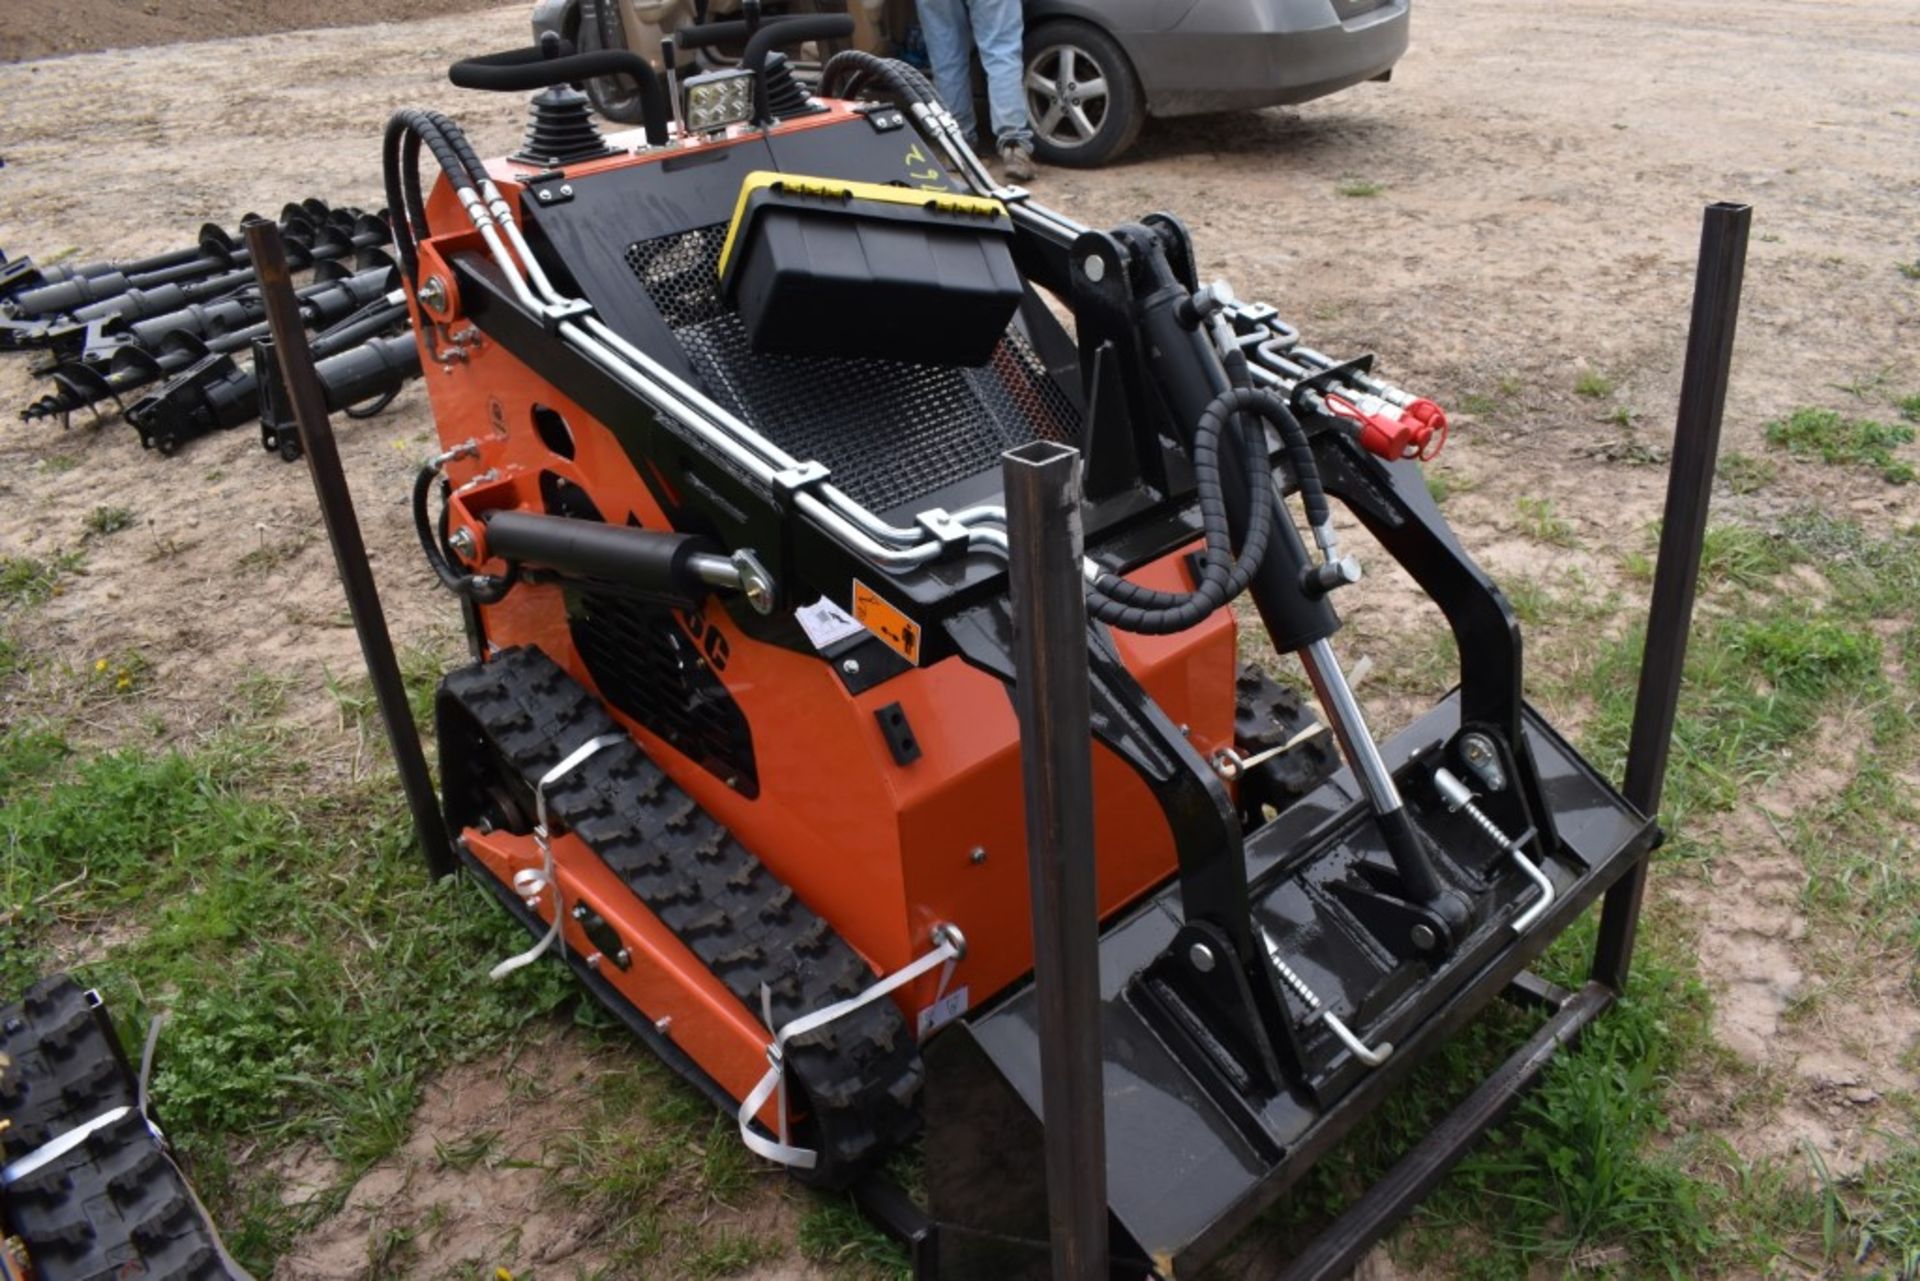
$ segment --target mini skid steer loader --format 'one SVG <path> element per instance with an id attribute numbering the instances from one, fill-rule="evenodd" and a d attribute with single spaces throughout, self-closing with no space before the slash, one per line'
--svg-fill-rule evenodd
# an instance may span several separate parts
<path id="1" fill-rule="evenodd" d="M 1189 231 L 1167 213 L 1091 230 L 990 179 L 916 72 L 855 50 L 829 60 L 816 96 L 793 83 L 772 48 L 845 34 L 844 17 L 767 23 L 736 68 L 664 83 L 627 52 L 571 53 L 559 42 L 456 64 L 458 86 L 537 94 L 520 150 L 485 162 L 445 115 L 402 110 L 386 132 L 387 191 L 442 446 L 414 484 L 414 518 L 433 573 L 461 599 L 474 661 L 444 678 L 437 700 L 443 871 L 464 863 L 539 940 L 506 968 L 552 950 L 666 1062 L 737 1119 L 744 1143 L 817 1185 L 860 1185 L 886 1156 L 921 1135 L 935 1245 L 915 1233 L 922 1274 L 982 1278 L 1044 1273 L 1050 1234 L 1041 1061 L 1053 1022 L 1036 1000 L 1018 695 L 1050 674 L 1020 661 L 1001 460 L 1079 454 L 1084 558 L 1046 590 L 1085 614 L 1071 650 L 1087 669 L 1098 945 L 1097 1024 L 1113 1276 L 1190 1276 L 1471 1015 L 1505 992 L 1584 1019 L 1605 1002 L 1534 980 L 1524 968 L 1610 885 L 1633 904 L 1607 930 L 1622 973 L 1656 799 L 1631 804 L 1522 699 L 1521 635 L 1506 600 L 1450 533 L 1421 472 L 1447 431 L 1438 407 L 1306 344 L 1273 310 L 1198 279 Z M 1366 589 L 1330 518 L 1337 500 L 1446 615 L 1462 655 L 1459 685 L 1389 741 L 1375 741 L 1336 654 L 1339 597 Z M 572 82 L 630 76 L 644 125 L 605 136 Z M 1250 663 L 1246 653 L 1296 664 L 1324 719 Z"/>

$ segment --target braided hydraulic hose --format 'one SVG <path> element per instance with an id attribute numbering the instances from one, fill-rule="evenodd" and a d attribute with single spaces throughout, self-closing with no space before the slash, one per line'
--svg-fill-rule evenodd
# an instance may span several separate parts
<path id="1" fill-rule="evenodd" d="M 937 109 L 943 105 L 934 89 L 918 71 L 905 63 L 871 54 L 861 50 L 845 50 L 833 55 L 823 66 L 819 82 L 821 95 L 829 97 L 854 98 L 866 89 L 870 81 L 878 82 L 904 103 L 917 102 Z"/>
<path id="2" fill-rule="evenodd" d="M 1191 592 L 1164 592 L 1134 584 L 1109 574 L 1087 587 L 1088 608 L 1097 619 L 1122 630 L 1147 634 L 1166 634 L 1191 628 L 1244 591 L 1264 557 L 1278 511 L 1262 433 L 1239 420 L 1241 414 L 1276 423 L 1291 419 L 1283 404 L 1266 392 L 1236 387 L 1220 394 L 1203 410 L 1193 436 L 1192 461 L 1206 547 L 1197 588 Z M 1220 462 L 1221 439 L 1231 424 L 1249 487 L 1248 526 L 1237 558 L 1232 549 Z"/>

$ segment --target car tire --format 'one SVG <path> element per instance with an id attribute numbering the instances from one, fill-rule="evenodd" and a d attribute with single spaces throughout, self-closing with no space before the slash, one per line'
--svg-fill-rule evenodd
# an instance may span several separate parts
<path id="1" fill-rule="evenodd" d="M 1040 24 L 1027 33 L 1022 86 L 1035 139 L 1035 155 L 1046 164 L 1085 168 L 1106 163 L 1123 153 L 1137 138 L 1145 118 L 1145 98 L 1130 62 L 1117 41 L 1100 28 L 1082 21 L 1063 19 Z"/>
<path id="2" fill-rule="evenodd" d="M 636 125 L 644 122 L 644 108 L 638 88 L 626 76 L 601 76 L 587 79 L 584 87 L 593 107 L 604 119 L 615 124 Z M 617 0 L 581 0 L 579 26 L 576 44 L 581 53 L 627 48 L 622 18 Z"/>

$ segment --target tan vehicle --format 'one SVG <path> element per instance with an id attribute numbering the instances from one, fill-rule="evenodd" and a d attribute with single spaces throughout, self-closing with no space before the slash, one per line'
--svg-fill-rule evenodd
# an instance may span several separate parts
<path id="1" fill-rule="evenodd" d="M 642 55 L 664 72 L 663 41 L 672 37 L 679 46 L 674 59 L 681 74 L 735 64 L 741 48 L 739 38 L 688 45 L 684 33 L 697 26 L 787 15 L 845 13 L 853 19 L 855 30 L 851 41 L 834 42 L 832 51 L 806 46 L 795 60 L 797 69 L 813 70 L 826 53 L 848 46 L 883 55 L 891 54 L 913 19 L 913 0 L 775 0 L 759 5 L 746 0 L 538 0 L 532 17 L 536 43 L 545 33 L 556 33 L 582 51 L 627 47 Z M 639 105 L 629 83 L 612 77 L 588 82 L 587 89 L 596 109 L 609 119 L 629 124 L 639 121 Z"/>

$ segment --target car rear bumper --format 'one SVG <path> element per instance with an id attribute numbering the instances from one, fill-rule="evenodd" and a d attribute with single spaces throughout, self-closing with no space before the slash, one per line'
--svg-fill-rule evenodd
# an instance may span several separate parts
<path id="1" fill-rule="evenodd" d="M 1127 50 L 1145 88 L 1150 114 L 1161 117 L 1302 103 L 1381 75 L 1392 68 L 1408 47 L 1411 0 L 1212 0 L 1195 6 L 1172 30 L 1131 42 Z"/>

